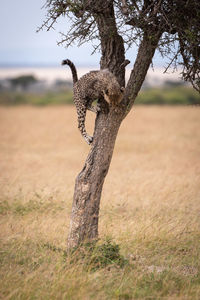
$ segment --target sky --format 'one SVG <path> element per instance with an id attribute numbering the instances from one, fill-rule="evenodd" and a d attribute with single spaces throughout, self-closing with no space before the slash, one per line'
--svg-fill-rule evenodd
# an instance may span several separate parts
<path id="1" fill-rule="evenodd" d="M 68 58 L 75 62 L 78 66 L 86 66 L 91 65 L 99 66 L 100 53 L 97 53 L 91 56 L 93 50 L 92 45 L 88 43 L 80 47 L 76 45 L 67 49 L 62 46 L 58 46 L 57 43 L 61 38 L 60 32 L 66 32 L 69 27 L 68 20 L 63 18 L 56 26 L 55 30 L 47 31 L 43 30 L 36 34 L 37 29 L 45 19 L 46 10 L 42 8 L 46 0 L 16 0 L 10 1 L 4 0 L 0 0 L 0 34 L 1 38 L 0 45 L 0 66 L 18 66 L 22 65 L 41 66 L 49 65 L 58 66 L 64 58 Z M 134 48 L 129 50 L 125 57 L 129 58 L 133 63 L 136 55 L 136 49 Z M 155 66 L 157 65 L 161 65 L 161 59 L 157 54 L 154 61 Z"/>
<path id="2" fill-rule="evenodd" d="M 0 65 L 40 64 L 44 65 L 46 64 L 55 65 L 63 59 L 68 57 L 84 65 L 89 63 L 94 64 L 98 64 L 98 62 L 100 55 L 99 53 L 95 55 L 91 56 L 92 48 L 90 44 L 88 44 L 79 48 L 76 45 L 72 48 L 66 49 L 62 46 L 58 46 L 57 43 L 61 38 L 60 32 L 66 32 L 66 28 L 70 28 L 67 19 L 59 21 L 55 30 L 48 31 L 44 30 L 36 33 L 37 28 L 41 25 L 45 18 L 46 11 L 42 7 L 46 0 L 36 0 L 32 1 L 24 0 L 17 0 L 11 1 L 1 0 L 0 11 L 0 33 L 1 37 L 0 46 Z"/>

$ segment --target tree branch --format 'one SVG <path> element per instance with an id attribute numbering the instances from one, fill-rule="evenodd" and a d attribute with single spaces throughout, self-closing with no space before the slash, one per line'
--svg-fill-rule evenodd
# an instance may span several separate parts
<path id="1" fill-rule="evenodd" d="M 126 106 L 126 110 L 125 117 L 131 109 L 143 83 L 150 65 L 156 49 L 160 38 L 162 34 L 161 32 L 156 32 L 152 35 L 145 33 L 144 32 L 143 39 L 140 44 L 136 60 L 132 71 L 125 91 L 124 102 L 123 104 Z"/>

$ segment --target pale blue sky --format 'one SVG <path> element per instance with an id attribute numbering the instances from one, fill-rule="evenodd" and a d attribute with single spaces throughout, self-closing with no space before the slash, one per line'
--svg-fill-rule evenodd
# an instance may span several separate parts
<path id="1" fill-rule="evenodd" d="M 80 64 L 97 64 L 100 54 L 96 54 L 91 57 L 92 48 L 89 44 L 80 48 L 76 46 L 72 48 L 66 49 L 62 46 L 57 46 L 57 43 L 60 39 L 60 31 L 65 32 L 65 28 L 69 26 L 66 19 L 59 22 L 56 27 L 56 30 L 52 30 L 48 32 L 44 30 L 36 34 L 37 27 L 40 26 L 45 18 L 46 9 L 40 9 L 46 1 L 40 0 L 29 1 L 27 0 L 15 0 L 11 1 L 1 0 L 0 17 L 0 34 L 1 38 L 0 45 L 0 65 L 7 64 L 51 64 L 58 64 L 64 58 L 70 57 L 73 61 L 75 59 Z"/>
<path id="2" fill-rule="evenodd" d="M 0 65 L 18 65 L 23 64 L 32 65 L 36 65 L 40 64 L 45 65 L 51 64 L 56 65 L 60 65 L 60 61 L 64 58 L 69 58 L 80 65 L 99 65 L 100 54 L 98 53 L 91 56 L 92 48 L 90 44 L 85 45 L 78 48 L 75 44 L 73 47 L 66 49 L 62 46 L 57 46 L 57 41 L 61 40 L 59 32 L 66 32 L 65 28 L 69 26 L 66 19 L 61 20 L 57 25 L 55 31 L 46 32 L 45 30 L 38 33 L 36 33 L 37 27 L 40 26 L 45 18 L 45 9 L 41 9 L 46 0 L 15 0 L 11 1 L 1 0 L 0 15 L 0 34 L 1 38 L 0 45 Z M 130 49 L 127 54 L 127 58 L 134 62 L 135 56 L 135 49 Z M 156 55 L 155 64 L 160 64 L 160 58 Z"/>

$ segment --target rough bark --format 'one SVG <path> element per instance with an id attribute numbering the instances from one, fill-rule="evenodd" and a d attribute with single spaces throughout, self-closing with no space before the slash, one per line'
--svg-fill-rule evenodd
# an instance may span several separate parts
<path id="1" fill-rule="evenodd" d="M 76 179 L 70 227 L 70 233 L 68 239 L 68 248 L 72 248 L 77 246 L 85 240 L 90 240 L 98 238 L 98 223 L 100 199 L 104 180 L 109 168 L 112 156 L 115 142 L 120 125 L 123 118 L 123 109 L 113 109 L 106 113 L 98 113 L 95 124 L 94 139 L 91 149 L 84 166 L 82 170 Z"/>
<path id="2" fill-rule="evenodd" d="M 108 68 L 117 78 L 119 82 L 122 86 L 125 86 L 125 66 L 121 68 L 121 66 L 125 60 L 125 51 L 124 47 L 123 38 L 118 34 L 114 14 L 114 10 L 112 6 L 109 11 L 106 12 L 106 14 L 100 14 L 95 17 L 97 24 L 101 41 L 101 53 L 102 53 L 100 65 L 101 65 L 101 69 Z"/>

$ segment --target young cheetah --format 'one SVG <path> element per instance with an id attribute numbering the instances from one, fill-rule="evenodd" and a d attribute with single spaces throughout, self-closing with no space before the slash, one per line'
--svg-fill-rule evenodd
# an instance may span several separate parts
<path id="1" fill-rule="evenodd" d="M 98 104 L 97 107 L 92 106 L 93 101 L 102 99 L 103 98 L 111 105 L 116 105 L 121 102 L 123 96 L 124 88 L 119 85 L 115 76 L 107 69 L 102 70 L 98 71 L 92 71 L 84 75 L 78 80 L 76 68 L 74 64 L 68 59 L 62 61 L 62 65 L 68 65 L 71 69 L 73 80 L 73 86 L 74 102 L 77 110 L 78 120 L 78 127 L 82 135 L 88 144 L 91 144 L 93 139 L 92 137 L 88 135 L 85 129 L 85 121 L 86 113 L 87 109 L 97 113 L 100 109 Z"/>

